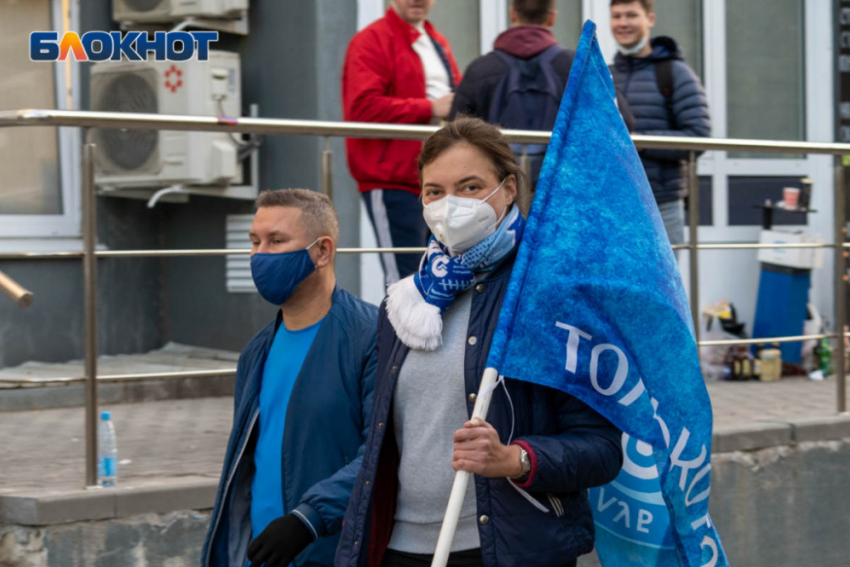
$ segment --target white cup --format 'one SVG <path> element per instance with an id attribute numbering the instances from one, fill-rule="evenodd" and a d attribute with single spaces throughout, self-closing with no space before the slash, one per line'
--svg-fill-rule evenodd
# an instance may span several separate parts
<path id="1" fill-rule="evenodd" d="M 783 198 L 784 204 L 786 209 L 797 209 L 799 201 L 800 189 L 791 187 L 787 187 L 783 189 Z"/>

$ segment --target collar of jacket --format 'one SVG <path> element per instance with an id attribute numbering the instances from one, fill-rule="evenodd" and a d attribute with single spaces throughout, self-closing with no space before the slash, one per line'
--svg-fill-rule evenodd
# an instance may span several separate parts
<path id="1" fill-rule="evenodd" d="M 650 64 L 654 64 L 661 61 L 670 59 L 675 60 L 684 60 L 684 55 L 681 49 L 673 39 L 667 36 L 658 36 L 650 39 L 650 44 L 652 47 L 652 52 L 644 57 L 634 56 L 626 56 L 618 52 L 615 56 L 614 64 L 619 69 L 625 71 L 631 69 L 641 69 Z"/>
<path id="2" fill-rule="evenodd" d="M 335 284 L 332 294 L 332 302 L 331 307 L 327 314 L 323 317 L 322 321 L 326 320 L 328 315 L 335 310 L 338 303 L 336 300 L 340 289 L 338 284 Z M 271 335 L 271 341 L 273 341 L 276 333 L 283 320 L 282 310 L 278 308 L 274 326 L 274 331 Z M 269 346 L 271 343 L 269 341 Z"/>
<path id="3" fill-rule="evenodd" d="M 405 35 L 411 45 L 418 39 L 420 33 L 415 27 L 404 20 L 399 16 L 391 5 L 385 13 L 385 18 L 400 35 Z M 431 23 L 427 19 L 423 23 L 424 29 L 429 36 L 433 37 L 434 33 L 434 29 Z"/>
<path id="4" fill-rule="evenodd" d="M 487 275 L 482 281 L 485 282 L 497 280 L 511 275 L 514 262 L 520 244 L 516 244 L 512 250 L 505 255 Z"/>
<path id="5" fill-rule="evenodd" d="M 523 59 L 531 58 L 557 43 L 555 38 L 550 29 L 540 25 L 517 25 L 500 34 L 494 42 L 494 48 Z"/>

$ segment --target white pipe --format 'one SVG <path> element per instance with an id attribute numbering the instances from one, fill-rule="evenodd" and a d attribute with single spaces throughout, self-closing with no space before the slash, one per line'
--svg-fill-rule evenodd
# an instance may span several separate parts
<path id="1" fill-rule="evenodd" d="M 432 562 L 431 567 L 446 567 L 448 559 L 468 484 L 471 477 L 471 473 L 459 470 L 456 474 L 434 556 Z M 488 412 L 490 403 L 499 375 L 498 369 L 487 368 L 484 372 L 471 418 L 479 418 L 485 421 Z"/>

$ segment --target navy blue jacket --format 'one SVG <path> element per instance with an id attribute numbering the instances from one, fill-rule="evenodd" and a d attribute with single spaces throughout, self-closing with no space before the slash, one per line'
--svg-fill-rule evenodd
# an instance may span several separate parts
<path id="1" fill-rule="evenodd" d="M 376 365 L 375 341 L 377 308 L 336 287 L 331 309 L 322 322 L 295 382 L 287 409 L 282 450 L 283 510 L 295 513 L 318 539 L 295 559 L 296 567 L 324 567 L 332 565 L 344 512 L 360 466 L 369 422 Z M 258 434 L 259 393 L 264 365 L 282 316 L 279 310 L 277 318 L 250 340 L 239 358 L 234 397 L 234 420 L 209 529 L 202 553 L 202 567 L 244 567 L 251 536 L 251 486 L 254 475 L 253 452 Z"/>
<path id="2" fill-rule="evenodd" d="M 673 39 L 663 36 L 651 39 L 652 53 L 645 57 L 629 57 L 617 54 L 611 70 L 616 88 L 626 99 L 635 120 L 634 133 L 644 135 L 709 137 L 711 133 L 710 118 L 706 94 L 698 77 L 683 60 L 683 53 Z M 682 167 L 682 161 L 688 159 L 689 152 L 681 150 L 658 150 L 644 149 L 639 152 L 657 203 L 674 201 L 687 195 L 687 179 Z M 655 65 L 663 60 L 672 60 L 673 88 L 673 124 L 671 122 L 665 98 L 662 94 L 657 82 Z"/>
<path id="3" fill-rule="evenodd" d="M 594 529 L 586 489 L 609 482 L 616 477 L 622 462 L 621 434 L 612 424 L 576 398 L 556 390 L 508 378 L 506 384 L 515 409 L 515 437 L 530 453 L 533 473 L 523 488 L 551 511 L 544 513 L 533 506 L 505 479 L 474 476 L 482 556 L 486 567 L 560 567 L 593 549 Z M 371 425 L 363 461 L 346 515 L 335 567 L 379 567 L 390 538 L 398 488 L 397 470 L 399 458 L 392 420 L 392 403 L 397 377 L 409 349 L 398 340 L 382 306 L 378 326 L 378 360 Z M 470 416 L 487 356 L 514 260 L 512 253 L 484 280 L 468 293 L 473 293 L 468 333 L 478 341 L 467 341 L 464 372 L 467 407 Z M 512 414 L 504 388 L 494 391 L 487 420 L 497 429 L 504 444 L 511 430 Z"/>

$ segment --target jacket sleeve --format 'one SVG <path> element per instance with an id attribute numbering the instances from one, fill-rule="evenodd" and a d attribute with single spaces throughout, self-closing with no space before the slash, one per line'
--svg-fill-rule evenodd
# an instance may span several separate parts
<path id="1" fill-rule="evenodd" d="M 456 90 L 451 109 L 448 118 L 449 122 L 453 120 L 460 114 L 471 116 L 476 116 L 485 119 L 480 113 L 476 103 L 475 96 L 476 85 L 474 83 L 473 72 L 471 68 L 468 68 Z"/>
<path id="2" fill-rule="evenodd" d="M 344 66 L 343 77 L 343 95 L 346 120 L 364 122 L 426 124 L 430 121 L 432 114 L 431 102 L 426 98 L 400 98 L 389 96 L 392 74 L 385 55 L 381 50 L 380 43 L 369 32 L 356 35 L 350 43 Z"/>
<path id="3" fill-rule="evenodd" d="M 362 463 L 371 415 L 373 390 L 377 365 L 377 355 L 375 334 L 370 332 L 371 336 L 364 337 L 363 364 L 361 375 L 361 405 L 363 429 L 362 434 L 363 443 L 359 448 L 354 459 L 329 478 L 314 485 L 303 495 L 301 503 L 292 511 L 310 530 L 315 538 L 336 534 L 341 530 L 343 518 L 357 477 Z"/>
<path id="4" fill-rule="evenodd" d="M 674 82 L 673 109 L 677 129 L 640 131 L 639 134 L 658 136 L 710 137 L 711 133 L 711 124 L 707 98 L 704 88 L 696 74 L 684 62 L 676 61 L 673 67 Z M 688 160 L 690 152 L 683 150 L 661 150 L 645 149 L 640 152 L 643 157 L 661 161 L 673 161 Z"/>
<path id="5" fill-rule="evenodd" d="M 532 462 L 532 469 L 528 480 L 519 486 L 533 492 L 565 493 L 578 491 L 605 484 L 613 480 L 618 474 L 622 464 L 621 432 L 602 416 L 575 397 L 558 393 L 561 398 L 558 407 L 559 434 L 521 437 L 514 442 L 526 449 Z"/>

